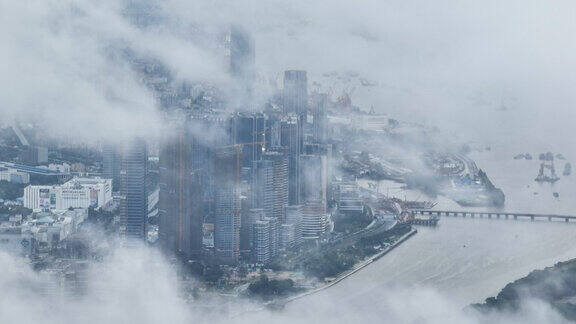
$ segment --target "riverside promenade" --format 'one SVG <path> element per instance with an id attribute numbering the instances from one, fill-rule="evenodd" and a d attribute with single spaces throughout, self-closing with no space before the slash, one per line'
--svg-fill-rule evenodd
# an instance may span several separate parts
<path id="1" fill-rule="evenodd" d="M 344 272 L 338 276 L 332 281 L 322 286 L 302 293 L 297 295 L 285 298 L 286 299 L 272 301 L 265 303 L 265 306 L 275 308 L 281 308 L 289 303 L 310 295 L 320 292 L 336 285 L 345 279 L 351 276 L 387 254 L 404 242 L 417 233 L 417 230 L 413 228 L 410 232 L 406 233 L 395 242 L 383 250 L 363 261 L 357 264 L 351 269 Z"/>

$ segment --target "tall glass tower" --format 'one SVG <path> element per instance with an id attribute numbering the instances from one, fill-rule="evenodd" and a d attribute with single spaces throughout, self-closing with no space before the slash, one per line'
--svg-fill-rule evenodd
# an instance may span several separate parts
<path id="1" fill-rule="evenodd" d="M 147 200 L 147 146 L 145 140 L 141 138 L 136 138 L 129 141 L 126 145 L 123 156 L 121 176 L 122 182 L 121 187 L 121 191 L 123 199 L 122 206 L 122 220 L 125 237 L 128 239 L 135 239 L 146 240 L 146 234 L 147 212 L 148 211 Z"/>

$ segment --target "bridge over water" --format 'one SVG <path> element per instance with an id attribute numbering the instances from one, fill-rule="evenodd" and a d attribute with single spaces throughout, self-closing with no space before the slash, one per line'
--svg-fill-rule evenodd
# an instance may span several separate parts
<path id="1" fill-rule="evenodd" d="M 443 216 L 465 217 L 494 218 L 498 219 L 503 218 L 507 219 L 512 218 L 515 220 L 520 219 L 529 219 L 533 221 L 537 219 L 548 219 L 548 221 L 557 220 L 564 220 L 565 222 L 576 221 L 576 216 L 549 214 L 518 213 L 504 212 L 490 212 L 466 211 L 433 210 L 415 209 L 411 210 L 414 214 L 436 216 L 438 217 Z"/>

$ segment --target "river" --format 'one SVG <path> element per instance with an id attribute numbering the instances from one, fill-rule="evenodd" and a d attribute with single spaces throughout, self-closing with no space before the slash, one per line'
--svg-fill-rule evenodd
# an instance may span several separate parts
<path id="1" fill-rule="evenodd" d="M 417 227 L 418 233 L 389 254 L 334 287 L 295 302 L 288 307 L 293 310 L 317 304 L 325 299 L 345 303 L 349 301 L 370 301 L 376 293 L 393 287 L 418 288 L 429 288 L 459 307 L 480 301 L 496 294 L 508 283 L 526 275 L 532 270 L 552 265 L 559 261 L 576 258 L 576 223 L 518 220 L 442 217 L 438 228 Z M 576 179 L 576 175 L 564 177 L 554 185 L 537 183 L 533 181 L 538 171 L 538 151 L 530 152 L 536 158 L 532 161 L 512 159 L 518 152 L 507 151 L 503 146 L 493 145 L 490 150 L 480 151 L 470 154 L 478 166 L 486 171 L 496 186 L 501 187 L 506 195 L 506 203 L 503 209 L 510 212 L 528 212 L 576 215 Z M 431 199 L 419 192 L 399 189 L 400 184 L 384 181 L 379 190 L 401 198 L 416 199 Z M 437 197 L 438 209 L 470 210 L 442 197 Z M 560 176 L 564 161 L 556 161 Z M 571 156 L 565 152 L 553 152 L 564 154 L 569 161 Z M 559 192 L 560 198 L 554 198 L 552 192 Z"/>

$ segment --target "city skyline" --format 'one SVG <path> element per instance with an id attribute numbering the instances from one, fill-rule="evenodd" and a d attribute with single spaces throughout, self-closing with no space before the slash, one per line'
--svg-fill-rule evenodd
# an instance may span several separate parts
<path id="1" fill-rule="evenodd" d="M 572 125 L 576 119 L 573 70 L 576 66 L 574 3 L 566 0 L 547 2 L 490 0 L 480 3 L 378 0 L 350 1 L 154 0 L 135 1 L 35 0 L 0 3 L 1 38 L 0 145 L 0 323 L 272 323 L 354 322 L 405 323 L 568 323 L 576 320 L 576 178 L 573 173 L 576 151 Z"/>

